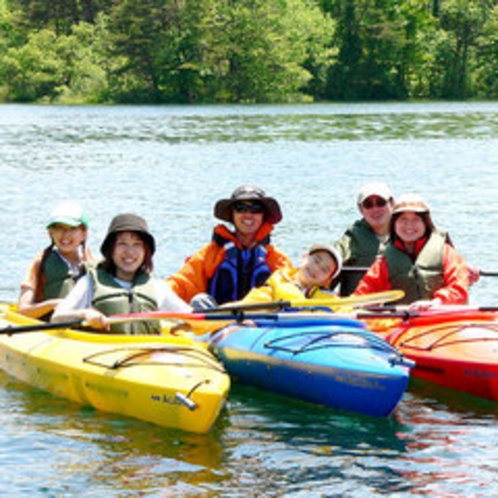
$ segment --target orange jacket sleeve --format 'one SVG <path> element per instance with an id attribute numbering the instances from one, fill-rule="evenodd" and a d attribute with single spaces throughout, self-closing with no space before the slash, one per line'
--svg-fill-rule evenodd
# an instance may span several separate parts
<path id="1" fill-rule="evenodd" d="M 443 256 L 443 268 L 445 285 L 434 293 L 433 298 L 440 298 L 443 304 L 467 304 L 468 300 L 469 278 L 468 266 L 464 260 L 451 245 L 445 244 Z"/>
<path id="2" fill-rule="evenodd" d="M 383 255 L 381 258 L 376 259 L 362 279 L 353 293 L 353 295 L 360 295 L 390 290 L 391 286 L 389 280 L 389 273 L 386 259 Z"/>
<path id="3" fill-rule="evenodd" d="M 168 278 L 167 282 L 174 292 L 185 301 L 189 302 L 196 294 L 206 292 L 209 279 L 213 276 L 216 269 L 222 261 L 224 256 L 224 250 L 213 241 L 205 246 L 187 260 L 180 270 L 175 274 Z"/>
<path id="4" fill-rule="evenodd" d="M 293 266 L 290 258 L 281 251 L 275 246 L 270 244 L 266 247 L 267 251 L 267 258 L 266 256 L 267 263 L 272 273 L 276 270 L 280 268 L 287 267 L 291 267 Z"/>

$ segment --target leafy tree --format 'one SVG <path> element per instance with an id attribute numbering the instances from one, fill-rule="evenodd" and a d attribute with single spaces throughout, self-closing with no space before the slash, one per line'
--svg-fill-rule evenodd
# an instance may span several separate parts
<path id="1" fill-rule="evenodd" d="M 441 30 L 434 47 L 435 61 L 431 73 L 432 96 L 449 99 L 463 99 L 472 95 L 470 71 L 472 62 L 475 56 L 476 44 L 483 31 L 490 9 L 490 2 L 478 0 L 446 0 L 439 5 L 439 15 Z"/>
<path id="2" fill-rule="evenodd" d="M 57 34 L 69 34 L 73 25 L 77 24 L 82 21 L 90 23 L 94 23 L 98 13 L 103 12 L 107 12 L 112 4 L 112 0 L 12 0 L 15 5 L 24 12 L 25 22 L 29 27 L 36 29 L 49 28 L 53 28 Z"/>
<path id="3" fill-rule="evenodd" d="M 105 23 L 101 21 L 94 25 L 82 23 L 74 27 L 73 34 L 57 36 L 53 30 L 45 29 L 30 33 L 27 44 L 17 47 L 10 47 L 5 53 L 1 61 L 0 77 L 8 91 L 9 98 L 14 101 L 37 101 L 41 100 L 73 102 L 98 102 L 105 98 L 107 87 L 107 80 L 105 66 L 105 52 L 99 48 Z"/>
<path id="4" fill-rule="evenodd" d="M 303 0 L 284 0 L 269 2 L 265 0 L 226 0 L 218 3 L 217 16 L 211 29 L 214 51 L 211 56 L 215 70 L 217 89 L 216 100 L 235 102 L 264 102 L 285 101 L 291 97 L 295 98 L 298 93 L 313 77 L 304 67 L 305 62 L 314 67 L 326 63 L 329 44 L 333 33 L 333 23 L 320 10 L 314 2 Z"/>
<path id="5" fill-rule="evenodd" d="M 395 0 L 322 0 L 324 8 L 337 19 L 336 41 L 339 51 L 337 62 L 331 70 L 329 80 L 329 98 L 343 100 L 352 100 L 365 99 L 370 100 L 407 98 L 409 94 L 415 65 L 420 63 L 421 47 L 419 43 L 418 31 L 430 15 L 430 11 L 425 4 L 415 0 L 406 0 L 402 2 Z"/>
<path id="6" fill-rule="evenodd" d="M 154 1 L 144 4 L 138 0 L 124 0 L 112 11 L 112 23 L 114 52 L 127 61 L 115 73 L 112 84 L 117 99 L 129 98 L 149 102 L 183 102 L 206 101 L 255 102 L 281 101 L 296 95 L 312 76 L 303 66 L 305 61 L 313 60 L 323 64 L 324 39 L 329 39 L 333 26 L 311 0 L 282 0 L 270 2 L 261 0 L 199 0 L 194 10 L 185 0 Z"/>
<path id="7" fill-rule="evenodd" d="M 57 89 L 62 83 L 64 79 L 64 68 L 62 62 L 58 56 L 56 49 L 57 38 L 54 32 L 49 30 L 43 30 L 30 34 L 28 42 L 19 48 L 12 47 L 8 49 L 2 60 L 1 78 L 8 83 L 11 99 L 15 101 L 34 101 L 44 97 L 54 98 L 57 93 Z"/>
<path id="8" fill-rule="evenodd" d="M 200 70 L 198 47 L 203 45 L 196 40 L 196 36 L 200 36 L 197 22 L 202 16 L 204 1 L 199 0 L 195 10 L 184 0 L 153 0 L 145 3 L 141 0 L 123 0 L 112 10 L 110 20 L 112 56 L 119 56 L 123 63 L 114 72 L 111 79 L 111 92 L 116 100 L 148 102 L 187 101 L 194 98 L 195 92 L 192 87 L 197 80 L 197 75 Z"/>

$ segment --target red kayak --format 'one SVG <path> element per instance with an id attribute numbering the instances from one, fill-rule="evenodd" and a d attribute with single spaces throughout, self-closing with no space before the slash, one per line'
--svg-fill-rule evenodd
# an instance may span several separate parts
<path id="1" fill-rule="evenodd" d="M 408 358 L 415 361 L 415 368 L 410 372 L 413 376 L 436 383 L 440 385 L 498 402 L 498 317 L 496 313 L 475 310 L 466 309 L 436 312 L 429 312 L 421 316 L 408 316 L 401 320 L 368 320 L 369 328 L 375 331 L 403 353 Z"/>

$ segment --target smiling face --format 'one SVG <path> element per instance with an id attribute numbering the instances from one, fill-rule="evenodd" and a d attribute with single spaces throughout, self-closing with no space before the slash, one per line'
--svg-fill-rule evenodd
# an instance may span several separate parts
<path id="1" fill-rule="evenodd" d="M 330 253 L 326 251 L 317 251 L 310 254 L 306 254 L 303 259 L 298 276 L 300 284 L 305 287 L 311 287 L 315 286 L 320 287 L 328 287 L 330 284 L 337 269 L 337 263 Z"/>
<path id="2" fill-rule="evenodd" d="M 232 208 L 232 213 L 233 223 L 235 227 L 237 236 L 242 244 L 245 246 L 249 246 L 253 241 L 264 220 L 264 208 L 260 203 L 252 201 L 238 201 Z"/>
<path id="3" fill-rule="evenodd" d="M 73 227 L 63 224 L 55 223 L 49 227 L 49 234 L 60 252 L 62 256 L 63 256 L 70 260 L 76 255 L 79 247 L 86 239 L 87 235 L 87 230 L 85 226 L 81 225 L 77 227 Z"/>
<path id="4" fill-rule="evenodd" d="M 398 215 L 395 221 L 394 227 L 396 235 L 407 245 L 413 244 L 424 236 L 426 231 L 426 226 L 422 217 L 417 213 L 410 211 L 405 211 Z"/>
<path id="5" fill-rule="evenodd" d="M 133 281 L 136 273 L 145 261 L 146 253 L 146 247 L 145 243 L 139 235 L 135 232 L 126 231 L 117 233 L 113 248 L 112 258 L 116 268 L 116 278 L 126 281 Z"/>
<path id="6" fill-rule="evenodd" d="M 392 210 L 393 208 L 393 199 L 387 201 L 381 197 L 373 195 L 366 199 L 359 205 L 359 209 L 366 222 L 370 225 L 375 232 L 380 235 L 384 235 L 388 233 Z"/>

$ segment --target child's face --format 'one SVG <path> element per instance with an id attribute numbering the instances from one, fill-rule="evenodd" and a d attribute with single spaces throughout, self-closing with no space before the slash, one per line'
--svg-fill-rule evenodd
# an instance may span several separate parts
<path id="1" fill-rule="evenodd" d="M 116 237 L 113 250 L 113 260 L 116 267 L 116 277 L 126 281 L 132 281 L 136 273 L 144 262 L 146 253 L 145 244 L 138 234 L 134 232 L 119 232 Z"/>
<path id="2" fill-rule="evenodd" d="M 311 286 L 326 287 L 330 285 L 333 276 L 337 268 L 336 262 L 329 252 L 325 251 L 318 251 L 311 254 L 306 254 L 303 259 L 300 269 L 301 279 L 301 284 L 305 286 Z"/>
<path id="3" fill-rule="evenodd" d="M 72 227 L 67 225 L 56 223 L 49 228 L 49 234 L 62 255 L 70 256 L 76 252 L 81 244 L 86 240 L 87 230 L 85 226 L 81 225 L 77 227 Z"/>

